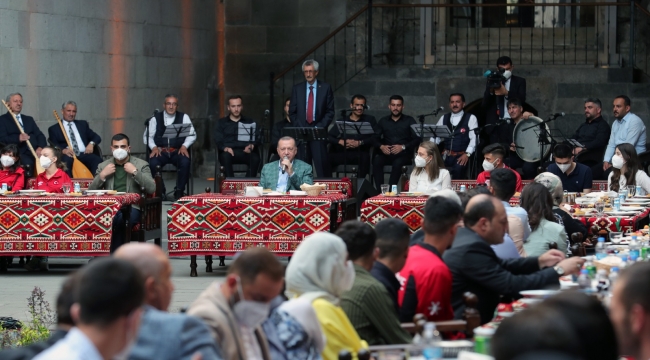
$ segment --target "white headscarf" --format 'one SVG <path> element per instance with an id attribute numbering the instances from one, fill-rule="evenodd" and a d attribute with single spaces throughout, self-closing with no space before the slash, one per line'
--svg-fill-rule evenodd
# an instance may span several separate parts
<path id="1" fill-rule="evenodd" d="M 534 181 L 543 185 L 549 190 L 552 196 L 554 205 L 558 206 L 562 203 L 563 199 L 563 186 L 560 178 L 556 175 L 549 172 L 545 172 L 540 174 L 535 177 Z"/>
<path id="2" fill-rule="evenodd" d="M 300 296 L 306 298 L 311 304 L 315 299 L 323 298 L 336 304 L 342 294 L 350 289 L 345 283 L 347 268 L 347 249 L 345 243 L 339 236 L 324 232 L 317 232 L 305 238 L 295 251 L 287 267 L 285 275 L 286 291 L 289 297 Z"/>

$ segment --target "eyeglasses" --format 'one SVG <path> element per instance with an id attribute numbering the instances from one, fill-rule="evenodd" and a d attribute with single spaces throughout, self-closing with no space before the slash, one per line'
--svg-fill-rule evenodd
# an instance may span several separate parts
<path id="1" fill-rule="evenodd" d="M 178 106 L 178 103 L 172 103 L 166 102 L 165 105 L 167 106 L 171 106 L 175 107 Z"/>
<path id="2" fill-rule="evenodd" d="M 316 73 L 318 71 L 312 70 L 307 70 L 303 71 L 303 73 L 308 74 L 312 73 Z"/>

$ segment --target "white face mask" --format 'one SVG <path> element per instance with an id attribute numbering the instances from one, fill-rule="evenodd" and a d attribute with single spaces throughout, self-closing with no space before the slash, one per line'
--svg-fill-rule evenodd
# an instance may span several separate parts
<path id="1" fill-rule="evenodd" d="M 120 148 L 113 150 L 113 157 L 119 161 L 126 159 L 126 158 L 128 155 L 128 154 L 127 150 Z"/>
<path id="2" fill-rule="evenodd" d="M 45 169 L 49 168 L 52 163 L 52 160 L 47 157 L 42 155 L 41 157 L 40 155 L 39 161 L 40 165 Z"/>
<path id="3" fill-rule="evenodd" d="M 355 279 L 355 274 L 353 262 L 349 259 L 346 263 L 346 266 L 344 276 L 341 278 L 340 283 L 342 292 L 345 292 L 351 290 Z"/>
<path id="4" fill-rule="evenodd" d="M 422 167 L 426 166 L 427 162 L 427 160 L 423 158 L 418 155 L 417 155 L 414 160 L 415 166 L 418 167 Z"/>
<path id="5" fill-rule="evenodd" d="M 612 166 L 617 169 L 621 169 L 625 162 L 622 156 L 616 155 L 615 154 L 612 158 Z"/>
<path id="6" fill-rule="evenodd" d="M 240 279 L 237 279 L 237 288 L 240 300 L 233 305 L 233 312 L 239 323 L 251 329 L 255 328 L 263 323 L 268 318 L 270 311 L 270 304 L 266 303 L 248 300 L 245 300 L 244 297 Z"/>
<path id="7" fill-rule="evenodd" d="M 3 155 L 0 157 L 0 161 L 4 167 L 9 167 L 13 165 L 14 165 L 15 161 L 14 160 L 11 156 L 6 155 Z"/>
<path id="8" fill-rule="evenodd" d="M 485 171 L 490 172 L 495 169 L 495 164 L 490 162 L 486 159 L 485 158 L 482 165 Z M 497 160 L 493 161 L 496 162 L 496 161 Z"/>
<path id="9" fill-rule="evenodd" d="M 512 74 L 512 72 L 508 70 L 504 71 L 503 75 L 506 79 L 506 80 L 510 79 L 510 78 Z"/>
<path id="10" fill-rule="evenodd" d="M 557 164 L 556 162 L 556 164 L 560 170 L 564 173 L 571 167 L 571 164 Z"/>

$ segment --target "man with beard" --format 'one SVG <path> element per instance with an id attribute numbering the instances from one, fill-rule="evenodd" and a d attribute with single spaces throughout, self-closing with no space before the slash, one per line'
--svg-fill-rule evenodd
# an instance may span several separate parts
<path id="1" fill-rule="evenodd" d="M 577 147 L 573 149 L 573 154 L 576 155 L 581 152 L 586 150 L 597 151 L 601 151 L 605 149 L 610 136 L 611 130 L 609 124 L 605 121 L 601 115 L 602 103 L 598 98 L 587 98 L 584 103 L 584 108 L 586 121 L 580 125 L 574 134 L 573 139 L 577 141 L 585 147 Z M 600 161 L 594 162 L 585 162 L 583 163 L 591 168 L 594 179 L 600 179 L 603 175 L 602 165 Z"/>
<path id="2" fill-rule="evenodd" d="M 636 115 L 630 112 L 631 106 L 631 99 L 625 95 L 619 95 L 614 99 L 613 106 L 613 114 L 616 119 L 612 125 L 611 133 L 604 158 L 603 163 L 603 170 L 605 171 L 611 167 L 611 160 L 617 146 L 624 143 L 632 144 L 635 148 L 638 155 L 646 151 L 646 128 L 642 120 Z"/>

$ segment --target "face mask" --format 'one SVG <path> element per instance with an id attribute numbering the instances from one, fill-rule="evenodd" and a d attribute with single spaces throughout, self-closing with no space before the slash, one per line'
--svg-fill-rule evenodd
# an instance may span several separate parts
<path id="1" fill-rule="evenodd" d="M 560 170 L 564 173 L 570 168 L 571 164 L 557 164 L 556 162 L 556 164 Z"/>
<path id="2" fill-rule="evenodd" d="M 52 164 L 52 160 L 47 157 L 44 156 L 40 156 L 39 161 L 42 168 L 46 169 Z"/>
<path id="3" fill-rule="evenodd" d="M 427 162 L 426 159 L 423 158 L 418 155 L 418 156 L 415 157 L 414 162 L 416 167 L 422 167 L 426 166 Z"/>
<path id="4" fill-rule="evenodd" d="M 503 75 L 506 79 L 507 80 L 508 78 L 509 80 L 512 74 L 512 72 L 508 70 L 506 70 L 507 71 L 504 71 Z"/>
<path id="5" fill-rule="evenodd" d="M 116 160 L 120 161 L 126 159 L 127 155 L 128 157 L 128 153 L 125 149 L 119 148 L 114 150 L 113 151 L 113 155 Z"/>
<path id="6" fill-rule="evenodd" d="M 237 287 L 240 300 L 233 305 L 233 312 L 240 324 L 252 329 L 262 324 L 268 316 L 270 312 L 270 304 L 254 301 L 246 300 L 245 301 L 239 278 L 237 281 Z"/>
<path id="7" fill-rule="evenodd" d="M 346 263 L 345 273 L 340 281 L 341 289 L 343 292 L 348 291 L 353 288 L 352 287 L 355 279 L 355 273 L 353 263 L 350 259 Z"/>
<path id="8" fill-rule="evenodd" d="M 0 157 L 0 161 L 4 167 L 9 167 L 13 165 L 14 165 L 15 161 L 14 160 L 11 156 L 3 155 Z"/>
<path id="9" fill-rule="evenodd" d="M 484 170 L 490 172 L 495 169 L 495 167 L 494 163 L 489 162 L 486 158 L 483 162 L 482 167 L 483 165 Z M 495 161 L 496 163 L 496 160 Z"/>
<path id="10" fill-rule="evenodd" d="M 622 156 L 616 155 L 615 154 L 612 158 L 612 166 L 617 169 L 621 169 L 625 162 Z"/>

